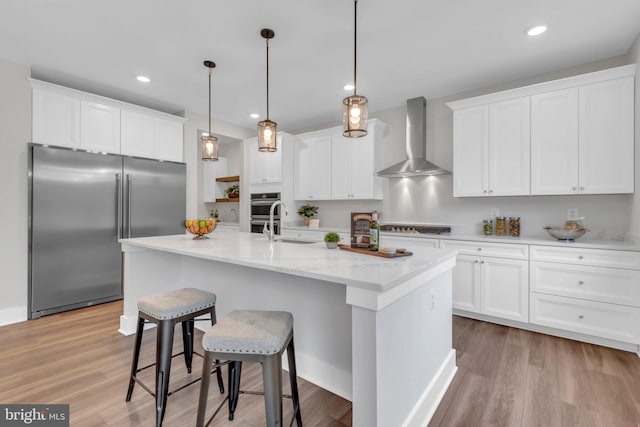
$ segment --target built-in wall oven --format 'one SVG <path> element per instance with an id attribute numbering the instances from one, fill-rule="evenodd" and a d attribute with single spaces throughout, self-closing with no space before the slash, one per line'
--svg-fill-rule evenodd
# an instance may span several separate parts
<path id="1" fill-rule="evenodd" d="M 275 192 L 273 193 L 252 193 L 250 203 L 250 227 L 252 233 L 262 233 L 265 223 L 269 224 L 270 214 L 270 209 L 273 203 L 280 200 L 280 193 Z M 280 205 L 277 205 L 274 211 L 274 233 L 280 235 L 280 223 L 281 219 L 280 212 Z"/>

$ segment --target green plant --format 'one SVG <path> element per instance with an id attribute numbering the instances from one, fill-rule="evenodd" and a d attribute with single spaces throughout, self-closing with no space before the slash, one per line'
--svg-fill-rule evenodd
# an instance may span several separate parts
<path id="1" fill-rule="evenodd" d="M 340 241 L 340 237 L 337 233 L 333 232 L 329 232 L 325 234 L 324 239 L 325 242 L 338 242 Z"/>
<path id="2" fill-rule="evenodd" d="M 319 208 L 319 207 L 308 204 L 304 204 L 306 205 L 302 205 L 298 210 L 297 213 L 301 216 L 309 218 L 314 216 L 317 212 Z"/>
<path id="3" fill-rule="evenodd" d="M 237 184 L 233 185 L 232 185 L 225 189 L 225 193 L 229 196 L 234 195 L 239 195 L 239 185 Z"/>

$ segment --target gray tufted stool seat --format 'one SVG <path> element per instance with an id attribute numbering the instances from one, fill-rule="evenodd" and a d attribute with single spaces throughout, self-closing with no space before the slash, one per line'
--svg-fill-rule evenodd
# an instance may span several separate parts
<path id="1" fill-rule="evenodd" d="M 209 376 L 203 374 L 209 371 L 214 359 L 229 360 L 229 396 L 219 406 L 207 423 L 208 425 L 228 398 L 229 404 L 229 419 L 233 420 L 238 399 L 241 368 L 243 361 L 260 362 L 262 366 L 267 426 L 282 426 L 282 355 L 286 348 L 289 365 L 289 376 L 292 393 L 293 407 L 298 426 L 302 427 L 302 421 L 299 404 L 293 335 L 293 317 L 291 313 L 279 311 L 234 310 L 225 316 L 204 335 L 203 340 L 204 356 L 203 371 L 198 410 L 197 427 L 204 427 L 209 384 Z"/>
<path id="2" fill-rule="evenodd" d="M 215 326 L 216 320 L 215 304 L 217 296 L 213 293 L 193 288 L 185 288 L 146 296 L 138 300 L 138 324 L 130 378 L 126 401 L 130 402 L 136 382 L 156 398 L 156 426 L 160 427 L 165 413 L 167 397 L 173 393 L 168 390 L 171 364 L 171 358 L 183 354 L 188 373 L 192 370 L 194 322 L 196 317 L 207 314 L 211 315 L 211 324 Z M 138 365 L 144 326 L 146 322 L 155 323 L 158 327 L 156 345 L 156 363 L 138 370 Z M 136 377 L 139 372 L 154 365 L 156 366 L 155 388 L 153 392 Z M 183 341 L 184 352 L 172 356 L 174 329 L 177 323 L 182 323 Z M 220 367 L 216 367 L 216 371 L 220 393 L 224 392 Z M 179 390 L 200 380 L 198 378 L 174 391 Z"/>

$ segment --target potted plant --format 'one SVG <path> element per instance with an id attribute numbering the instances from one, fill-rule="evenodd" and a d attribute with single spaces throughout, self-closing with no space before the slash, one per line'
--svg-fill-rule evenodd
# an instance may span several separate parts
<path id="1" fill-rule="evenodd" d="M 337 233 L 333 232 L 329 232 L 325 234 L 324 238 L 327 248 L 331 249 L 335 249 L 336 248 L 339 241 L 340 241 L 340 237 Z"/>
<path id="2" fill-rule="evenodd" d="M 306 226 L 308 226 L 310 218 L 314 216 L 317 212 L 319 208 L 319 207 L 308 204 L 304 204 L 297 211 L 299 215 L 303 217 L 305 227 Z"/>
<path id="3" fill-rule="evenodd" d="M 228 198 L 238 198 L 239 196 L 239 185 L 237 184 L 233 185 L 232 185 L 225 189 L 225 194 L 226 194 Z"/>

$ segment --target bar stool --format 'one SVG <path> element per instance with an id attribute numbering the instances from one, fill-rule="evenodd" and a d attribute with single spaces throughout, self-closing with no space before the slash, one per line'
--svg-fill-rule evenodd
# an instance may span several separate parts
<path id="1" fill-rule="evenodd" d="M 229 360 L 229 394 L 217 408 L 206 424 L 211 422 L 227 400 L 229 401 L 229 420 L 233 419 L 238 400 L 241 366 L 243 361 L 260 362 L 262 366 L 264 392 L 241 392 L 251 394 L 264 394 L 267 425 L 269 427 L 282 426 L 282 353 L 287 349 L 291 395 L 283 397 L 292 398 L 294 413 L 290 424 L 296 419 L 298 427 L 302 427 L 302 420 L 299 403 L 293 336 L 293 317 L 291 313 L 276 311 L 235 310 L 231 312 L 210 328 L 203 338 L 204 360 L 196 427 L 204 427 L 209 385 L 209 376 L 203 374 L 211 368 L 214 359 Z"/>
<path id="2" fill-rule="evenodd" d="M 131 400 L 134 387 L 137 382 L 146 391 L 156 398 L 156 426 L 160 427 L 165 413 L 167 397 L 172 394 L 200 380 L 200 377 L 174 390 L 169 391 L 169 384 L 171 359 L 183 354 L 188 374 L 192 369 L 194 321 L 196 317 L 210 313 L 212 326 L 216 324 L 216 314 L 215 309 L 216 295 L 199 289 L 185 288 L 167 292 L 145 296 L 138 300 L 138 322 L 129 385 L 126 398 L 126 403 Z M 145 323 L 154 323 L 158 326 L 156 344 L 156 359 L 154 363 L 138 369 L 142 337 Z M 155 387 L 155 393 L 136 377 L 139 372 L 152 366 L 156 366 Z M 174 326 L 181 321 L 183 336 L 183 352 L 172 356 Z M 215 370 L 217 376 L 220 392 L 224 394 L 224 387 L 220 368 L 217 364 Z"/>

